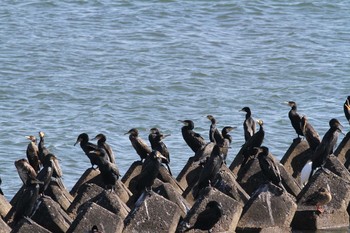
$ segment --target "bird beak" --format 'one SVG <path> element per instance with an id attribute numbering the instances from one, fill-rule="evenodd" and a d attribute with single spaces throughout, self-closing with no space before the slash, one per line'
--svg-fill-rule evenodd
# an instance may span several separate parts
<path id="1" fill-rule="evenodd" d="M 158 154 L 157 152 L 157 158 L 162 158 L 160 159 L 169 160 L 159 152 Z"/>
<path id="2" fill-rule="evenodd" d="M 81 139 L 79 139 L 75 142 L 74 146 L 77 146 L 75 145 L 81 142 Z"/>
<path id="3" fill-rule="evenodd" d="M 25 138 L 30 140 L 30 136 L 25 136 Z"/>
<path id="4" fill-rule="evenodd" d="M 167 135 L 162 135 L 162 139 L 166 138 L 167 137 L 172 135 L 170 134 L 165 134 Z"/>

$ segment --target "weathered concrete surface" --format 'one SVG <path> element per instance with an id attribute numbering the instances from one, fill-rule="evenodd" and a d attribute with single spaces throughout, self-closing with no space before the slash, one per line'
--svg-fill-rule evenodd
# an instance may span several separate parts
<path id="1" fill-rule="evenodd" d="M 40 197 L 39 202 L 40 200 L 39 208 L 35 211 L 33 216 L 31 217 L 33 221 L 34 221 L 43 227 L 53 232 L 58 233 L 62 232 L 62 233 L 66 232 L 72 222 L 72 220 L 60 206 L 59 204 L 54 201 L 49 197 Z"/>
<path id="2" fill-rule="evenodd" d="M 124 225 L 121 217 L 92 202 L 88 202 L 90 203 L 86 203 L 77 216 L 67 231 L 67 233 L 80 232 L 89 232 L 94 224 L 95 225 L 104 232 L 121 233 Z"/>
<path id="3" fill-rule="evenodd" d="M 11 228 L 6 224 L 2 218 L 1 216 L 0 218 L 0 233 L 7 233 L 11 232 Z"/>
<path id="4" fill-rule="evenodd" d="M 300 177 L 302 169 L 311 157 L 313 152 L 309 148 L 308 142 L 306 140 L 294 139 L 293 142 L 286 152 L 282 158 L 280 162 L 284 166 L 285 170 L 295 178 L 300 185 L 301 185 L 301 181 Z"/>
<path id="5" fill-rule="evenodd" d="M 243 152 L 246 148 L 245 149 L 245 144 L 244 144 L 239 151 L 230 165 L 229 168 L 235 175 L 238 175 L 238 173 L 241 168 L 241 166 L 244 160 Z"/>
<path id="6" fill-rule="evenodd" d="M 94 182 L 94 178 L 96 178 L 100 173 L 100 171 L 98 169 L 88 168 L 82 175 L 79 179 L 75 184 L 70 192 L 70 194 L 74 197 L 75 197 L 78 191 L 83 184 L 88 183 L 97 183 L 95 182 Z M 100 182 L 102 183 L 102 179 Z"/>
<path id="7" fill-rule="evenodd" d="M 13 229 L 11 233 L 46 233 L 50 233 L 52 232 L 48 230 L 39 225 L 32 220 L 28 218 L 22 218 L 18 223 Z"/>
<path id="8" fill-rule="evenodd" d="M 23 194 L 25 187 L 23 184 L 21 187 L 12 198 L 10 201 L 10 203 L 12 206 L 16 206 L 18 200 Z"/>
<path id="9" fill-rule="evenodd" d="M 329 155 L 325 163 L 324 168 L 326 168 L 335 174 L 348 181 L 349 183 L 350 181 L 350 173 L 347 169 L 336 156 L 332 154 L 333 155 Z"/>
<path id="10" fill-rule="evenodd" d="M 105 190 L 95 197 L 89 200 L 89 202 L 93 202 L 97 204 L 115 214 L 119 216 L 120 216 L 121 219 L 125 219 L 128 214 L 129 214 L 130 210 L 128 206 L 123 202 L 115 192 L 109 190 L 107 191 Z M 79 207 L 78 212 L 81 211 Z"/>
<path id="11" fill-rule="evenodd" d="M 147 196 L 145 200 L 134 208 L 130 213 L 126 220 L 124 221 L 125 225 L 123 232 L 128 233 L 135 232 L 152 233 L 175 232 L 178 223 L 181 215 L 181 211 L 176 204 L 153 192 L 151 192 L 150 196 Z"/>
<path id="12" fill-rule="evenodd" d="M 10 210 L 12 206 L 11 205 L 3 195 L 0 195 L 0 215 L 3 219 L 7 215 Z"/>
<path id="13" fill-rule="evenodd" d="M 72 218 L 74 219 L 76 216 L 78 208 L 87 201 L 95 197 L 101 193 L 104 189 L 97 185 L 93 183 L 86 183 L 82 185 L 77 193 L 77 194 L 72 203 L 67 210 L 68 215 Z"/>
<path id="14" fill-rule="evenodd" d="M 349 217 L 347 211 L 350 199 L 350 183 L 332 172 L 324 169 L 318 169 L 316 172 L 305 186 L 297 197 L 298 209 L 293 219 L 292 226 L 295 229 L 305 230 L 324 229 L 347 227 L 349 226 Z M 332 195 L 332 199 L 324 208 L 325 212 L 321 213 L 317 211 L 315 206 L 309 206 L 304 203 L 307 198 L 321 187 L 326 187 L 328 183 Z"/>
<path id="15" fill-rule="evenodd" d="M 74 198 L 73 197 L 68 191 L 63 184 L 62 181 L 56 182 L 58 181 L 52 180 L 49 185 L 44 194 L 50 196 L 53 200 L 60 204 L 61 207 L 66 211 L 71 204 Z"/>
<path id="16" fill-rule="evenodd" d="M 237 201 L 244 205 L 249 199 L 250 197 L 240 185 L 236 180 L 237 179 L 233 172 L 224 164 L 223 164 L 217 177 L 214 187 L 229 196 L 233 198 Z"/>
<path id="17" fill-rule="evenodd" d="M 181 195 L 171 184 L 162 182 L 158 179 L 156 179 L 153 187 L 153 191 L 158 194 L 162 196 L 168 200 L 171 201 L 177 205 L 181 211 L 182 212 L 181 216 L 184 218 L 187 212 L 191 207 L 190 205 Z"/>
<path id="18" fill-rule="evenodd" d="M 199 161 L 194 157 L 190 157 L 184 167 L 176 178 L 180 186 L 185 190 L 189 188 L 192 188 L 193 186 L 197 181 L 200 173 L 203 167 L 203 166 L 200 165 L 201 161 Z"/>
<path id="19" fill-rule="evenodd" d="M 350 165 L 350 133 L 349 131 L 340 143 L 334 153 L 335 156 L 338 157 L 339 161 L 344 164 L 347 169 L 349 169 Z"/>
<path id="20" fill-rule="evenodd" d="M 245 166 L 239 172 L 237 179 L 238 182 L 242 187 L 248 194 L 248 195 L 252 195 L 257 188 L 262 184 L 268 182 L 268 180 L 263 174 L 261 170 L 259 162 L 257 158 L 249 160 Z M 293 195 L 297 196 L 301 189 L 299 185 L 296 181 L 284 168 L 283 164 L 278 164 L 282 179 L 282 183 L 288 192 Z"/>
<path id="21" fill-rule="evenodd" d="M 237 227 L 237 231 L 245 231 L 260 232 L 266 228 L 271 228 L 278 227 L 282 229 L 287 229 L 289 228 L 296 210 L 297 210 L 297 205 L 293 199 L 295 199 L 285 191 L 281 193 L 280 189 L 276 186 L 270 183 L 261 185 L 251 197 L 247 204 L 245 206 Z"/>
<path id="22" fill-rule="evenodd" d="M 203 211 L 206 207 L 207 203 L 214 200 L 221 204 L 223 211 L 223 215 L 219 221 L 215 225 L 212 229 L 212 232 L 234 232 L 235 230 L 243 209 L 243 205 L 239 202 L 230 197 L 225 194 L 214 188 L 207 187 L 202 191 L 202 195 L 200 196 L 187 214 L 183 221 L 179 223 L 179 228 L 181 228 L 185 225 L 193 226 L 197 219 L 199 213 Z M 191 230 L 187 232 L 201 232 L 203 231 L 197 230 Z"/>

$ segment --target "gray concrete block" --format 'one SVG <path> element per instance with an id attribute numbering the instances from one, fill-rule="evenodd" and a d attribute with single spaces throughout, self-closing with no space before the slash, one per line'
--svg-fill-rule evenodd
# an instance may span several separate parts
<path id="1" fill-rule="evenodd" d="M 349 169 L 350 167 L 350 132 L 348 132 L 344 138 L 342 140 L 334 152 L 334 154 L 337 158 L 338 156 L 339 161 L 344 164 L 347 169 Z"/>
<path id="2" fill-rule="evenodd" d="M 1 216 L 0 218 L 0 233 L 7 233 L 11 232 L 11 228 L 6 224 L 2 218 Z"/>
<path id="3" fill-rule="evenodd" d="M 297 209 L 297 205 L 294 199 L 291 195 L 286 192 L 281 193 L 279 188 L 271 183 L 261 185 L 251 197 L 247 204 L 245 206 L 237 227 L 237 231 L 243 231 L 247 230 L 260 232 L 262 230 L 266 228 L 271 228 L 277 227 L 285 229 L 289 229 L 294 215 Z"/>
<path id="4" fill-rule="evenodd" d="M 75 184 L 70 192 L 70 194 L 74 197 L 76 196 L 78 191 L 83 184 L 88 183 L 95 183 L 94 180 L 95 179 L 96 181 L 96 177 L 100 174 L 100 171 L 98 169 L 88 168 L 82 175 L 79 179 Z M 102 183 L 102 180 L 99 182 Z"/>
<path id="5" fill-rule="evenodd" d="M 197 220 L 198 214 L 202 212 L 205 208 L 208 202 L 212 201 L 216 201 L 221 204 L 223 211 L 223 215 L 220 219 L 214 226 L 212 229 L 212 232 L 234 232 L 235 230 L 243 209 L 243 205 L 239 202 L 228 196 L 220 191 L 212 187 L 208 187 L 203 190 L 201 194 L 185 217 L 182 222 L 179 223 L 178 230 L 184 227 L 184 225 L 193 226 Z M 188 231 L 189 232 L 203 232 L 197 229 Z"/>
<path id="6" fill-rule="evenodd" d="M 76 216 L 78 208 L 87 201 L 95 197 L 101 193 L 104 189 L 97 185 L 93 183 L 86 183 L 81 186 L 76 195 L 76 196 L 71 204 L 67 210 L 67 214 L 68 213 L 70 217 L 74 219 Z"/>
<path id="7" fill-rule="evenodd" d="M 34 221 L 43 227 L 53 232 L 58 233 L 62 232 L 62 233 L 66 232 L 72 222 L 72 220 L 60 206 L 59 204 L 54 201 L 49 197 L 40 197 L 39 202 L 40 203 L 33 216 L 31 217 L 33 221 Z"/>
<path id="8" fill-rule="evenodd" d="M 3 219 L 7 215 L 10 210 L 12 206 L 3 195 L 0 195 L 0 215 Z"/>
<path id="9" fill-rule="evenodd" d="M 67 233 L 80 232 L 89 232 L 95 224 L 102 232 L 117 233 L 121 233 L 124 226 L 122 218 L 119 216 L 92 202 L 89 202 L 80 210 L 77 216 L 67 231 Z"/>
<path id="10" fill-rule="evenodd" d="M 179 208 L 176 204 L 153 192 L 151 194 L 146 196 L 146 198 L 141 202 L 131 211 L 129 215 L 124 222 L 126 226 L 122 232 L 129 233 L 136 233 L 140 232 L 147 233 L 152 233 L 175 232 L 178 223 L 181 215 L 181 212 Z"/>
<path id="11" fill-rule="evenodd" d="M 65 187 L 61 181 L 59 182 L 52 180 L 49 185 L 47 189 L 45 191 L 45 195 L 46 195 L 50 196 L 53 200 L 60 204 L 61 207 L 66 211 L 71 204 L 74 198 L 73 197 L 68 191 Z"/>
<path id="12" fill-rule="evenodd" d="M 326 168 L 335 174 L 350 182 L 350 172 L 336 156 L 332 154 L 331 156 L 330 154 L 326 160 L 324 167 Z"/>
<path id="13" fill-rule="evenodd" d="M 189 188 L 191 189 L 193 185 L 197 182 L 199 175 L 203 167 L 204 166 L 200 166 L 200 162 L 202 161 L 195 160 L 197 159 L 194 157 L 190 157 L 192 158 L 189 158 L 186 164 L 179 174 L 176 179 L 180 186 L 185 190 Z"/>
<path id="14" fill-rule="evenodd" d="M 13 229 L 11 232 L 12 233 L 35 233 L 50 233 L 52 232 L 48 230 L 39 225 L 35 222 L 32 220 L 28 218 L 22 218 L 18 223 Z"/>

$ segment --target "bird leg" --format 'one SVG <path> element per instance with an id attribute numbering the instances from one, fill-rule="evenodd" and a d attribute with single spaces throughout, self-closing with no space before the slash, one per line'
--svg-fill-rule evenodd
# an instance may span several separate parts
<path id="1" fill-rule="evenodd" d="M 316 210 L 320 213 L 322 214 L 325 210 L 324 209 L 322 206 L 316 205 Z"/>

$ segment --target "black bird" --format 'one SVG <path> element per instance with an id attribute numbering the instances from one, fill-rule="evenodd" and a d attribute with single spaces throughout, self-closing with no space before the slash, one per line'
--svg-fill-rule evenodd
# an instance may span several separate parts
<path id="1" fill-rule="evenodd" d="M 0 195 L 4 195 L 3 191 L 2 191 L 1 187 L 0 188 Z M 1 176 L 0 178 L 0 186 L 1 186 L 2 182 Z"/>
<path id="2" fill-rule="evenodd" d="M 170 155 L 168 150 L 166 146 L 162 140 L 169 135 L 165 135 L 161 133 L 160 132 L 158 128 L 151 128 L 150 130 L 149 139 L 151 146 L 152 150 L 156 150 L 160 152 L 166 159 L 162 159 L 162 163 L 166 165 L 170 174 L 171 176 L 172 174 L 169 164 L 170 162 Z"/>
<path id="3" fill-rule="evenodd" d="M 262 171 L 262 172 L 268 180 L 277 186 L 284 190 L 284 188 L 281 181 L 282 181 L 280 173 L 277 162 L 275 160 L 271 154 L 270 155 L 269 150 L 267 147 L 263 146 L 261 147 L 256 147 L 257 151 L 257 155 L 260 167 Z"/>
<path id="4" fill-rule="evenodd" d="M 228 133 L 231 131 L 237 128 L 235 127 L 227 126 L 223 128 L 221 133 L 223 137 L 223 141 L 222 145 L 219 145 L 221 149 L 221 152 L 223 155 L 224 162 L 226 163 L 226 159 L 228 154 L 228 150 L 232 141 L 232 136 Z"/>
<path id="5" fill-rule="evenodd" d="M 100 147 L 104 148 L 107 153 L 108 157 L 110 162 L 115 163 L 115 156 L 113 151 L 110 145 L 106 143 L 106 136 L 104 134 L 100 133 L 101 134 L 96 135 L 94 139 L 92 140 L 98 140 L 97 143 L 98 147 Z"/>
<path id="6" fill-rule="evenodd" d="M 339 133 L 340 132 L 342 132 L 342 128 L 341 130 L 342 125 L 340 123 L 337 119 L 334 118 L 329 121 L 329 125 L 330 127 L 323 137 L 321 142 L 317 147 L 311 158 L 312 162 L 312 170 L 310 174 L 309 181 L 312 176 L 316 168 L 323 166 L 327 158 L 330 154 L 332 154 L 338 139 Z"/>
<path id="7" fill-rule="evenodd" d="M 137 129 L 135 128 L 133 128 L 124 134 L 129 134 L 129 139 L 133 147 L 138 155 L 140 156 L 141 160 L 141 161 L 145 160 L 152 151 L 151 149 L 143 139 L 139 137 L 139 133 Z"/>
<path id="8" fill-rule="evenodd" d="M 39 134 L 39 138 L 40 138 L 38 146 L 38 153 L 39 159 L 40 161 L 44 161 L 45 160 L 45 156 L 49 154 L 51 152 L 45 147 L 44 143 L 44 139 L 45 135 L 44 132 L 40 131 Z"/>
<path id="9" fill-rule="evenodd" d="M 348 96 L 345 102 L 343 107 L 344 109 L 345 116 L 347 120 L 349 123 L 350 125 L 350 96 Z"/>
<path id="10" fill-rule="evenodd" d="M 263 121 L 260 119 L 258 119 L 257 122 L 259 126 L 259 130 L 243 145 L 242 152 L 244 158 L 241 166 L 243 167 L 248 161 L 251 156 L 256 154 L 253 152 L 255 152 L 254 148 L 256 147 L 260 147 L 262 144 L 264 139 L 265 133 L 263 126 Z"/>
<path id="11" fill-rule="evenodd" d="M 197 199 L 198 195 L 202 189 L 214 183 L 216 176 L 220 170 L 221 167 L 224 161 L 223 154 L 222 154 L 220 146 L 216 144 L 213 148 L 213 149 L 210 155 L 207 159 L 199 175 L 198 182 L 197 180 L 197 184 L 193 189 L 193 196 Z"/>
<path id="12" fill-rule="evenodd" d="M 249 107 L 245 107 L 240 110 L 241 111 L 247 112 L 246 113 L 245 119 L 243 123 L 244 133 L 245 141 L 248 141 L 255 133 L 256 129 L 256 125 L 254 119 L 252 117 L 251 111 Z"/>
<path id="13" fill-rule="evenodd" d="M 31 135 L 26 137 L 29 141 L 30 139 L 30 143 L 28 144 L 26 152 L 27 158 L 30 164 L 34 169 L 37 172 L 39 172 L 40 168 L 39 151 L 38 152 L 37 140 L 35 136 Z"/>
<path id="14" fill-rule="evenodd" d="M 311 150 L 314 151 L 320 143 L 321 141 L 319 134 L 317 132 L 308 121 L 307 117 L 305 116 L 304 115 L 301 119 L 301 126 L 303 134 L 308 143 Z"/>
<path id="15" fill-rule="evenodd" d="M 207 203 L 206 207 L 203 211 L 198 214 L 195 224 L 191 227 L 185 230 L 184 232 L 189 231 L 193 229 L 199 229 L 199 230 L 211 232 L 216 223 L 218 222 L 223 215 L 223 212 L 221 204 L 215 201 L 211 201 Z"/>
<path id="16" fill-rule="evenodd" d="M 18 200 L 15 209 L 14 221 L 15 223 L 19 221 L 22 217 L 28 217 L 30 218 L 33 214 L 35 207 L 37 201 L 39 197 L 39 193 L 40 185 L 37 183 L 32 183 L 25 186 L 25 187 L 23 192 L 21 196 Z"/>
<path id="17" fill-rule="evenodd" d="M 194 125 L 193 121 L 189 120 L 178 120 L 184 124 L 184 125 L 181 129 L 183 138 L 187 144 L 192 150 L 192 151 L 196 153 L 199 149 L 203 148 L 206 144 L 206 143 L 203 137 L 199 134 L 193 131 L 194 127 Z"/>
<path id="18" fill-rule="evenodd" d="M 159 151 L 155 150 L 153 150 L 142 165 L 141 171 L 137 178 L 138 183 L 137 181 L 136 189 L 139 195 L 140 194 L 145 190 L 148 191 L 152 190 L 150 189 L 159 173 L 159 169 L 161 165 L 162 159 L 166 159 Z"/>
<path id="19" fill-rule="evenodd" d="M 293 101 L 290 101 L 286 102 L 291 108 L 288 115 L 292 125 L 298 136 L 298 138 L 300 138 L 299 136 L 304 136 L 301 127 L 301 116 L 298 114 L 297 109 L 297 104 Z"/>
<path id="20" fill-rule="evenodd" d="M 94 153 L 90 153 L 90 152 L 98 149 L 98 146 L 89 142 L 89 136 L 85 133 L 83 133 L 79 135 L 74 145 L 74 146 L 79 143 L 82 149 L 89 159 L 92 166 L 92 168 L 94 168 L 93 166 L 99 164 L 97 164 L 99 159 Z"/>
<path id="21" fill-rule="evenodd" d="M 102 145 L 97 150 L 90 152 L 96 154 L 93 156 L 97 156 L 98 160 L 97 159 L 97 164 L 101 173 L 101 176 L 106 188 L 106 189 L 110 189 L 114 190 L 116 183 L 120 176 L 119 170 L 116 164 L 109 161 L 107 152 L 106 152 Z"/>
<path id="22" fill-rule="evenodd" d="M 211 115 L 207 115 L 207 117 L 211 122 L 210 128 L 209 131 L 209 138 L 211 142 L 216 143 L 221 143 L 223 139 L 223 138 L 221 134 L 217 128 L 216 125 L 217 122 L 215 118 Z"/>
<path id="23" fill-rule="evenodd" d="M 53 177 L 54 169 L 53 160 L 55 156 L 52 154 L 48 154 L 43 162 L 43 167 L 37 176 L 37 179 L 43 182 L 43 186 L 42 184 L 39 189 L 39 194 L 44 195 L 45 190 L 47 189 L 51 181 L 52 175 Z"/>

